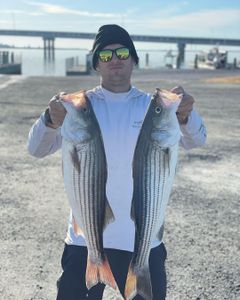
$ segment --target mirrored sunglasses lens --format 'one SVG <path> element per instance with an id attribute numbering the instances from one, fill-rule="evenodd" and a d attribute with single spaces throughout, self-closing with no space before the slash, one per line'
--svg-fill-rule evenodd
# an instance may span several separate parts
<path id="1" fill-rule="evenodd" d="M 128 48 L 120 48 L 116 50 L 117 57 L 121 60 L 125 60 L 129 57 L 130 53 Z"/>
<path id="2" fill-rule="evenodd" d="M 107 62 L 111 60 L 112 59 L 112 55 L 113 55 L 112 51 L 107 50 L 103 50 L 99 52 L 99 57 L 102 62 Z"/>

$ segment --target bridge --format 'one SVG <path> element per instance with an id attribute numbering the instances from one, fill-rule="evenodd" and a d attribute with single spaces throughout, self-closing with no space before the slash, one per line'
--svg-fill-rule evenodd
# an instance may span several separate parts
<path id="1" fill-rule="evenodd" d="M 172 43 L 177 44 L 178 48 L 178 56 L 180 65 L 184 60 L 185 52 L 185 48 L 186 44 L 210 45 L 236 46 L 240 46 L 240 39 L 211 38 L 203 38 L 185 37 L 163 36 L 139 35 L 131 35 L 132 39 L 136 42 L 140 42 L 167 43 Z M 44 57 L 54 57 L 54 50 L 55 48 L 54 43 L 56 38 L 83 39 L 95 39 L 95 33 L 66 32 L 56 31 L 44 31 L 22 30 L 12 30 L 4 29 L 0 30 L 0 35 L 9 36 L 41 37 L 43 39 Z"/>

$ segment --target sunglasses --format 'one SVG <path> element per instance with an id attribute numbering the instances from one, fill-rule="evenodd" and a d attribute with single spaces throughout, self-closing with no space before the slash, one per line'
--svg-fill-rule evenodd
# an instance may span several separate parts
<path id="1" fill-rule="evenodd" d="M 128 48 L 124 47 L 119 47 L 121 48 L 113 49 L 105 49 L 101 50 L 98 52 L 98 56 L 100 60 L 100 61 L 104 62 L 108 62 L 112 60 L 113 54 L 114 52 L 115 54 L 119 60 L 125 60 L 129 58 L 130 54 L 130 50 Z"/>

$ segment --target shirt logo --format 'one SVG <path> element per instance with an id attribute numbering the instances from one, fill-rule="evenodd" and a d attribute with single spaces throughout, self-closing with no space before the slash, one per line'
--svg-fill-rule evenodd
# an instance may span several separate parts
<path id="1" fill-rule="evenodd" d="M 144 120 L 139 120 L 141 121 L 134 121 L 133 126 L 131 127 L 136 128 L 141 128 L 143 121 Z"/>

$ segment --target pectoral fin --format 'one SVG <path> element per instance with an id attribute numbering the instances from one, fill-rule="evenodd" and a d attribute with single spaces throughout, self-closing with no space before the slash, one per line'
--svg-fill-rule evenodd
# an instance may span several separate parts
<path id="1" fill-rule="evenodd" d="M 160 241 L 162 241 L 164 230 L 164 225 L 162 225 L 159 230 L 157 234 L 157 239 Z"/>
<path id="2" fill-rule="evenodd" d="M 135 215 L 134 202 L 134 197 L 132 198 L 131 209 L 131 214 L 130 212 L 131 218 L 134 222 L 135 220 Z"/>
<path id="3" fill-rule="evenodd" d="M 76 147 L 73 147 L 71 151 L 70 152 L 72 162 L 75 169 L 76 169 L 79 174 L 80 172 L 80 164 L 78 155 Z"/>

